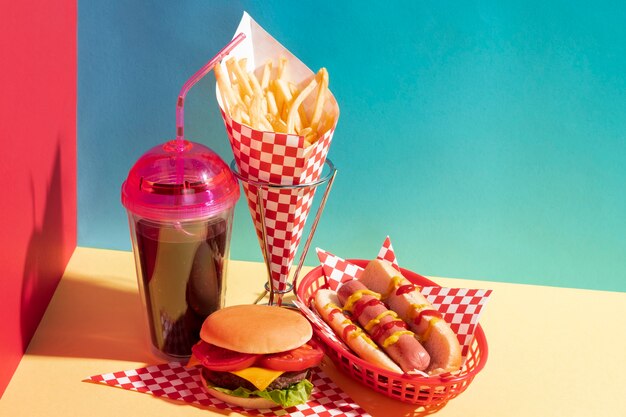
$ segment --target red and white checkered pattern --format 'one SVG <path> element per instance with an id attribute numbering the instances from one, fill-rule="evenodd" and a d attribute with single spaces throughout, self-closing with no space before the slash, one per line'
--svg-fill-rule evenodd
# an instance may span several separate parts
<path id="1" fill-rule="evenodd" d="M 387 236 L 378 254 L 377 259 L 384 260 L 390 263 L 396 270 L 400 271 L 400 270 L 389 236 Z"/>
<path id="2" fill-rule="evenodd" d="M 326 94 L 323 109 L 324 115 L 333 119 L 334 125 L 310 147 L 304 148 L 304 138 L 297 135 L 258 131 L 233 120 L 225 109 L 218 87 L 216 87 L 216 96 L 239 172 L 245 178 L 251 181 L 279 185 L 304 185 L 319 180 L 323 169 L 339 115 L 339 107 L 331 91 Z M 257 186 L 244 183 L 244 190 L 261 245 L 268 249 L 264 256 L 271 272 L 271 288 L 281 292 L 286 289 L 289 272 L 298 248 L 307 217 L 315 194 L 315 187 L 311 186 L 288 190 L 260 186 L 262 207 L 265 214 L 266 242 L 262 242 L 261 210 L 257 205 Z M 282 79 L 301 88 L 314 78 L 315 74 L 309 68 L 248 15 L 245 11 L 234 36 L 244 33 L 245 38 L 223 58 L 223 62 L 233 58 L 239 61 L 246 60 L 246 71 L 256 71 L 259 77 L 265 63 L 269 60 L 276 62 L 283 57 L 288 62 L 282 74 Z M 311 116 L 315 103 L 315 99 L 312 94 L 301 105 Z M 220 63 L 225 73 L 229 73 L 224 63 Z"/>
<path id="3" fill-rule="evenodd" d="M 304 138 L 300 136 L 258 131 L 234 121 L 222 110 L 222 115 L 238 169 L 243 176 L 251 180 L 284 185 L 306 184 L 316 181 L 320 178 L 335 128 L 325 133 L 315 144 L 308 148 L 304 148 Z M 306 187 L 298 189 L 263 189 L 263 206 L 265 213 L 265 223 L 272 275 L 272 284 L 275 290 L 281 291 L 285 289 L 290 269 L 297 251 L 315 192 L 315 187 Z M 262 232 L 261 213 L 257 203 L 257 187 L 243 182 L 244 190 L 260 243 L 262 248 Z"/>
<path id="4" fill-rule="evenodd" d="M 465 358 L 473 339 L 474 333 L 480 314 L 492 291 L 479 289 L 448 288 L 434 286 L 430 287 L 422 287 L 420 291 L 435 308 L 443 314 L 444 318 L 456 334 L 461 345 L 463 358 Z M 329 288 L 336 290 L 340 283 L 353 279 L 358 279 L 364 269 L 317 247 L 318 256 L 328 283 Z M 388 260 L 399 270 L 396 257 L 389 237 L 387 237 L 378 255 L 378 259 Z"/>
<path id="5" fill-rule="evenodd" d="M 227 404 L 218 399 L 208 395 L 202 387 L 199 368 L 187 368 L 177 362 L 173 362 L 136 369 L 92 376 L 88 380 L 139 392 L 148 393 L 158 397 L 163 397 L 173 400 L 181 401 L 255 416 L 290 416 L 299 417 L 310 416 L 329 417 L 333 416 L 342 417 L 370 416 L 345 393 L 321 370 L 317 368 L 313 371 L 312 382 L 315 386 L 310 399 L 307 403 L 285 409 L 280 408 L 264 409 L 249 409 Z"/>
<path id="6" fill-rule="evenodd" d="M 429 287 L 422 287 L 421 292 L 426 298 L 437 310 L 441 312 L 445 320 L 456 334 L 462 349 L 462 356 L 466 357 L 470 346 L 472 342 L 475 328 L 478 323 L 479 316 L 490 295 L 493 290 L 457 288 Z"/>
<path id="7" fill-rule="evenodd" d="M 356 278 L 358 279 L 363 271 L 363 268 L 360 267 L 319 248 L 315 248 L 323 269 L 325 277 L 327 278 L 327 283 L 329 288 L 336 291 L 340 283 Z"/>

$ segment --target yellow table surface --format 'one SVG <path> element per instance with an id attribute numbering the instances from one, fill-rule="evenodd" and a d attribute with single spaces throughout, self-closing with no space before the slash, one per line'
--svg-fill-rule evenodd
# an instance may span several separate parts
<path id="1" fill-rule="evenodd" d="M 494 291 L 480 319 L 489 344 L 489 356 L 486 367 L 462 395 L 448 403 L 436 416 L 486 417 L 491 416 L 617 416 L 626 414 L 626 293 L 592 291 L 455 279 L 432 278 L 441 285 L 453 287 L 490 288 Z M 197 416 L 226 415 L 230 413 L 162 399 L 145 394 L 82 381 L 92 375 L 136 368 L 164 361 L 150 354 L 148 336 L 136 282 L 132 253 L 78 247 L 75 252 L 44 316 L 0 403 L 0 416 Z M 373 416 L 419 416 L 416 407 L 389 399 L 362 386 L 336 370 L 326 357 L 323 367 L 327 374 Z M 264 266 L 259 263 L 231 261 L 229 266 L 227 304 L 251 303 L 259 293 L 264 281 Z"/>

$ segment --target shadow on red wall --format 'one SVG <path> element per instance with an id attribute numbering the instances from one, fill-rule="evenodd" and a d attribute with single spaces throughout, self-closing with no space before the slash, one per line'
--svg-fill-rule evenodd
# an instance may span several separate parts
<path id="1" fill-rule="evenodd" d="M 75 247 L 76 235 L 75 135 L 73 131 L 69 135 L 58 134 L 55 141 L 47 141 L 40 154 L 24 157 L 13 165 L 3 167 L 17 178 L 11 182 L 14 188 L 3 190 L 5 196 L 11 196 L 10 200 L 4 200 L 0 212 L 0 229 L 4 232 L 0 239 L 0 261 L 3 285 L 0 290 L 0 313 L 2 317 L 0 324 L 0 398 L 36 330 Z"/>
<path id="2" fill-rule="evenodd" d="M 27 247 L 24 261 L 20 307 L 20 324 L 22 349 L 25 350 L 46 308 L 60 277 L 66 266 L 68 249 L 66 240 L 63 232 L 65 228 L 63 212 L 63 193 L 61 177 L 61 163 L 60 140 L 58 140 L 55 153 L 52 171 L 49 177 L 50 181 L 46 192 L 45 207 L 43 211 L 43 220 L 39 226 L 34 216 L 32 221 L 33 227 Z M 35 207 L 37 203 L 33 175 L 30 179 L 31 185 L 30 193 L 33 206 L 31 215 L 41 212 Z"/>
<path id="3" fill-rule="evenodd" d="M 40 320 L 74 250 L 76 242 L 76 10 L 76 0 L 62 0 L 55 2 L 35 0 L 27 2 L 0 1 L 0 307 L 0 397 L 4 393 Z"/>

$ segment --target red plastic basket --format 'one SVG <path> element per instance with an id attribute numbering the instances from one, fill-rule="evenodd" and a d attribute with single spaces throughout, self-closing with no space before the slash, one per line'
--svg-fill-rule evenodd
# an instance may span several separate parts
<path id="1" fill-rule="evenodd" d="M 382 369 L 371 364 L 358 357 L 350 351 L 339 345 L 314 326 L 315 333 L 323 343 L 325 352 L 339 369 L 354 379 L 376 391 L 394 399 L 408 403 L 422 406 L 429 410 L 434 411 L 442 407 L 451 399 L 462 393 L 469 385 L 473 379 L 484 367 L 488 356 L 488 348 L 485 335 L 480 325 L 475 328 L 474 339 L 470 348 L 463 366 L 459 372 L 432 377 L 413 377 Z M 312 298 L 318 289 L 327 287 L 322 267 L 315 268 L 305 276 L 298 284 L 296 292 L 299 301 L 310 307 Z M 402 274 L 413 283 L 422 286 L 439 286 L 430 280 L 420 275 L 405 269 L 401 268 Z M 369 261 L 365 260 L 348 260 L 353 263 L 364 268 Z"/>

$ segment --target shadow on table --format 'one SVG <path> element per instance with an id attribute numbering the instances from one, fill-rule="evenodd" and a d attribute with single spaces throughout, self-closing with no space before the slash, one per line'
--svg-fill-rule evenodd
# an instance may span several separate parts
<path id="1" fill-rule="evenodd" d="M 421 406 L 414 404 L 407 403 L 393 399 L 379 392 L 371 390 L 363 385 L 352 380 L 350 376 L 339 370 L 329 358 L 325 357 L 321 366 L 324 372 L 352 398 L 352 399 L 373 416 L 415 417 L 421 417 L 431 415 L 441 410 L 447 403 L 434 406 Z"/>
<path id="2" fill-rule="evenodd" d="M 385 408 L 389 409 L 393 408 L 393 413 L 388 414 L 400 417 L 422 417 L 434 414 L 444 408 L 447 403 L 435 406 L 429 406 L 425 407 L 396 401 L 385 398 L 385 400 L 379 404 L 367 404 L 367 401 L 359 401 L 359 404 L 374 415 L 385 415 L 384 410 Z M 386 403 L 386 407 L 382 405 Z"/>
<path id="3" fill-rule="evenodd" d="M 80 281 L 71 276 L 66 276 L 60 283 L 38 331 L 29 346 L 28 353 L 34 355 L 107 359 L 152 363 L 156 363 L 165 361 L 151 354 L 148 331 L 140 298 L 136 292 L 107 286 L 106 281 L 101 277 L 94 277 L 92 282 L 82 277 Z"/>
<path id="4" fill-rule="evenodd" d="M 446 404 L 441 405 L 425 407 L 421 407 L 409 409 L 416 406 L 408 406 L 409 410 L 401 416 L 405 417 L 419 417 L 431 415 L 441 410 Z"/>

